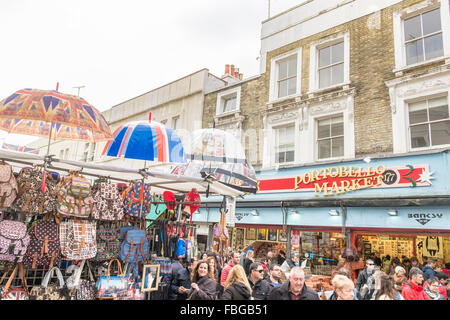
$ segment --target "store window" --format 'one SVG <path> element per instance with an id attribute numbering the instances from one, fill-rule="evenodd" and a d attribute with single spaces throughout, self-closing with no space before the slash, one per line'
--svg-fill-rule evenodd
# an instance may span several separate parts
<path id="1" fill-rule="evenodd" d="M 409 104 L 409 118 L 410 130 L 411 148 L 419 148 L 450 144 L 450 118 L 447 97 L 439 97 Z"/>
<path id="2" fill-rule="evenodd" d="M 435 9 L 404 20 L 404 34 L 406 57 L 406 61 L 407 65 L 413 64 L 443 56 L 444 52 L 443 47 L 443 42 L 441 24 L 440 8 Z"/>
<path id="3" fill-rule="evenodd" d="M 330 276 L 332 271 L 333 267 L 337 265 L 339 260 L 339 256 L 345 246 L 345 238 L 341 233 L 327 232 L 312 232 L 296 230 L 291 230 L 291 256 L 298 254 L 301 261 L 307 260 L 305 271 L 306 273 Z"/>
<path id="4" fill-rule="evenodd" d="M 283 163 L 294 162 L 295 156 L 295 125 L 291 125 L 275 129 L 275 136 L 276 142 L 275 140 L 276 163 Z"/>
<path id="5" fill-rule="evenodd" d="M 318 155 L 318 159 L 324 159 L 331 158 L 340 157 L 344 156 L 344 132 L 343 115 L 340 116 L 323 119 L 317 121 L 317 137 Z"/>

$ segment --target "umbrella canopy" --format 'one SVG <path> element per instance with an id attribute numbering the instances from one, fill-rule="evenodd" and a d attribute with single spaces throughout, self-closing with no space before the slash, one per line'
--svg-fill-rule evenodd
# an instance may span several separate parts
<path id="1" fill-rule="evenodd" d="M 114 140 L 107 143 L 101 155 L 103 155 L 150 161 L 162 162 L 185 163 L 186 158 L 181 140 L 175 130 L 166 127 L 160 123 L 152 121 L 134 121 L 121 126 L 114 131 Z"/>
<path id="2" fill-rule="evenodd" d="M 257 187 L 257 180 L 255 171 L 251 165 L 247 162 L 243 148 L 240 142 L 231 134 L 218 129 L 200 129 L 191 133 L 191 143 L 189 147 L 190 152 L 187 156 L 189 162 L 184 165 L 178 166 L 171 172 L 174 174 L 183 175 L 191 177 L 205 177 L 209 175 L 226 185 L 241 191 L 246 192 L 256 193 Z"/>
<path id="3" fill-rule="evenodd" d="M 75 140 L 95 142 L 108 140 L 112 140 L 112 134 L 108 124 L 102 114 L 95 108 L 82 98 L 73 95 L 65 94 L 53 90 L 23 89 L 14 93 L 0 102 L 0 129 L 13 133 L 45 137 L 49 137 L 50 131 L 52 131 L 52 138 L 58 140 Z"/>

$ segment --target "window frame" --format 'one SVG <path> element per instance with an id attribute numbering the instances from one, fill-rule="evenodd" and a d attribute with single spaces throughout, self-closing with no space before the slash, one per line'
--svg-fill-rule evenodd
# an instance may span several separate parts
<path id="1" fill-rule="evenodd" d="M 350 84 L 350 32 L 349 31 L 345 32 L 342 32 L 328 37 L 315 42 L 310 45 L 310 64 L 309 85 L 309 89 L 308 94 L 312 94 L 316 92 L 324 91 L 330 89 L 344 86 Z M 319 66 L 319 51 L 323 49 L 343 42 L 344 48 L 343 47 L 344 52 L 343 71 L 343 82 L 335 84 L 326 87 L 320 88 Z M 330 67 L 331 65 L 327 66 Z"/>
<path id="2" fill-rule="evenodd" d="M 238 86 L 218 93 L 216 103 L 216 116 L 220 116 L 233 114 L 239 111 L 240 111 L 241 90 L 241 86 Z M 234 110 L 224 112 L 225 103 L 227 99 L 232 98 L 230 97 L 236 96 L 236 105 Z"/>
<path id="3" fill-rule="evenodd" d="M 302 69 L 302 47 L 300 47 L 295 49 L 276 56 L 271 59 L 270 79 L 269 94 L 269 99 L 268 104 L 278 102 L 297 97 L 301 95 L 302 85 L 302 75 L 301 77 Z M 295 93 L 282 97 L 278 97 L 279 93 L 278 88 L 279 63 L 287 60 L 296 55 L 297 59 L 296 82 L 296 89 Z"/>
<path id="4" fill-rule="evenodd" d="M 290 122 L 281 125 L 275 126 L 272 128 L 274 132 L 274 149 L 275 153 L 274 164 L 277 165 L 287 165 L 295 163 L 296 151 L 296 123 L 294 122 Z M 280 147 L 279 141 L 279 130 L 281 129 L 285 129 L 285 130 L 290 127 L 293 127 L 292 148 L 292 150 L 283 151 L 285 154 L 285 160 L 286 158 L 286 152 L 294 151 L 293 159 L 294 160 L 290 161 L 279 162 L 279 158 L 278 155 L 280 152 L 278 151 Z"/>
<path id="5" fill-rule="evenodd" d="M 402 75 L 403 71 L 424 65 L 431 64 L 443 60 L 450 61 L 450 8 L 450 1 L 446 0 L 444 1 L 440 1 L 430 4 L 429 1 L 424 1 L 417 4 L 393 13 L 394 49 L 395 61 L 395 65 L 393 72 L 398 76 Z M 407 65 L 405 30 L 405 20 L 425 13 L 435 9 L 440 9 L 441 29 L 443 45 L 443 55 L 439 57 L 433 58 L 416 63 Z"/>
<path id="6" fill-rule="evenodd" d="M 315 146 L 315 152 L 317 161 L 325 161 L 337 159 L 341 159 L 345 157 L 345 116 L 343 112 L 334 114 L 315 118 L 315 142 L 314 140 Z M 331 120 L 339 117 L 342 119 L 343 132 L 342 135 L 334 136 L 331 135 L 331 122 L 330 125 L 330 136 L 326 138 L 319 139 L 319 133 L 318 135 L 319 127 L 319 121 L 327 120 L 329 119 Z M 331 144 L 330 153 L 331 157 L 323 158 L 319 158 L 319 142 L 324 140 L 331 140 Z M 343 154 L 340 156 L 332 156 L 332 140 L 335 138 L 340 138 L 341 136 L 343 139 Z"/>
<path id="7" fill-rule="evenodd" d="M 436 149 L 450 147 L 450 142 L 447 144 L 436 145 L 432 145 L 431 128 L 431 124 L 440 122 L 449 121 L 450 119 L 450 113 L 449 96 L 446 94 L 439 94 L 437 95 L 427 96 L 410 100 L 405 101 L 406 112 L 407 120 L 407 140 L 408 148 L 411 152 L 416 151 L 420 151 Z M 429 121 L 429 102 L 427 101 L 438 98 L 443 98 L 441 97 L 446 97 L 447 101 L 447 106 L 449 113 L 449 118 L 437 120 Z M 412 148 L 412 144 L 411 127 L 421 125 L 425 125 L 425 123 L 428 127 L 428 130 L 430 146 Z M 426 101 L 427 105 L 427 109 L 428 121 L 426 122 L 416 123 L 411 125 L 410 121 L 409 110 L 410 104 L 420 102 L 424 102 L 422 101 Z"/>

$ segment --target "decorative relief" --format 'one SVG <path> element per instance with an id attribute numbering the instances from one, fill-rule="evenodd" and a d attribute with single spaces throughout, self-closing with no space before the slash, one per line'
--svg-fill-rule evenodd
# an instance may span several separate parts
<path id="1" fill-rule="evenodd" d="M 443 89 L 448 88 L 449 84 L 448 84 L 444 81 L 440 79 L 432 79 L 434 80 L 423 81 L 419 83 L 413 84 L 408 85 L 403 89 L 398 90 L 398 97 L 407 97 L 413 95 L 424 93 L 426 94 L 427 91 L 439 89 Z"/>
<path id="2" fill-rule="evenodd" d="M 341 101 L 342 102 L 331 102 L 324 104 L 318 105 L 311 107 L 309 111 L 312 116 L 317 115 L 335 112 L 344 110 L 348 107 L 346 103 Z"/>
<path id="3" fill-rule="evenodd" d="M 269 115 L 268 119 L 268 123 L 272 124 L 274 123 L 281 122 L 287 120 L 297 119 L 298 117 L 298 112 L 296 111 L 291 111 L 287 112 L 284 112 L 272 115 Z"/>

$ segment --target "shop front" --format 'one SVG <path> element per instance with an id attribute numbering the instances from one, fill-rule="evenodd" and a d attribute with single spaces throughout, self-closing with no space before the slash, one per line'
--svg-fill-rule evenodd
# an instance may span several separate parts
<path id="1" fill-rule="evenodd" d="M 347 246 L 356 248 L 362 257 L 372 255 L 408 258 L 415 256 L 421 261 L 423 257 L 436 257 L 446 263 L 450 262 L 449 248 L 450 238 L 450 192 L 448 184 L 450 180 L 449 163 L 449 149 L 397 156 L 373 158 L 368 161 L 359 160 L 258 172 L 258 193 L 237 201 L 233 222 L 230 226 L 231 247 L 235 248 L 239 246 L 260 248 L 257 255 L 262 256 L 269 248 L 282 249 L 290 256 L 297 253 L 302 260 L 307 259 L 307 269 L 313 274 L 329 275 L 337 263 L 342 249 Z M 218 198 L 211 197 L 205 200 L 196 220 L 213 224 L 220 219 Z"/>

